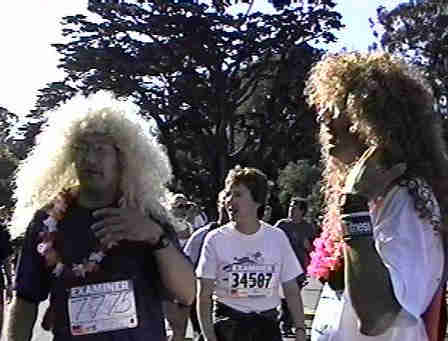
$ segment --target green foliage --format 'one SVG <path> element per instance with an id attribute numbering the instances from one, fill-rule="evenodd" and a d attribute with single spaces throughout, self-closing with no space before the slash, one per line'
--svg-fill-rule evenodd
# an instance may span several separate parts
<path id="1" fill-rule="evenodd" d="M 12 252 L 12 250 L 7 249 L 5 243 L 9 243 L 10 235 L 7 229 L 7 224 L 11 217 L 14 204 L 12 197 L 12 181 L 13 175 L 18 163 L 18 159 L 11 153 L 6 144 L 0 146 L 0 245 L 2 245 L 0 249 L 7 253 L 0 252 L 0 262 Z"/>
<path id="2" fill-rule="evenodd" d="M 308 199 L 308 217 L 311 221 L 318 222 L 321 209 L 322 199 L 321 186 L 321 168 L 309 160 L 299 160 L 295 162 L 289 162 L 284 168 L 279 171 L 279 175 L 277 180 L 277 184 L 279 188 L 279 193 L 278 195 L 280 204 L 286 209 L 292 197 L 296 196 Z"/>
<path id="3" fill-rule="evenodd" d="M 3 223 L 8 220 L 13 206 L 12 197 L 12 178 L 18 163 L 18 160 L 14 153 L 14 149 L 13 149 L 15 141 L 13 135 L 14 130 L 18 120 L 18 116 L 5 108 L 0 107 L 0 184 L 0 218 Z"/>
<path id="4" fill-rule="evenodd" d="M 307 3 L 318 3 L 325 4 L 330 7 L 334 7 L 334 2 L 330 0 L 319 0 L 321 1 L 313 0 L 309 1 L 301 0 L 268 0 L 269 3 L 273 5 L 273 7 L 279 10 L 285 7 L 293 5 L 298 3 L 304 5 Z M 252 6 L 258 2 L 261 2 L 261 0 L 212 0 L 213 6 L 219 11 L 224 11 L 228 7 L 235 4 L 244 3 L 248 4 Z"/>
<path id="5" fill-rule="evenodd" d="M 324 194 L 322 190 L 322 185 L 320 180 L 313 184 L 314 185 L 308 198 L 309 202 L 307 215 L 310 221 L 314 222 L 318 227 L 322 221 L 323 217 L 324 207 L 323 208 L 324 202 Z"/>
<path id="6" fill-rule="evenodd" d="M 193 199 L 214 209 L 217 195 L 227 171 L 237 163 L 261 168 L 272 178 L 276 178 L 277 171 L 289 161 L 304 158 L 318 159 L 318 151 L 313 142 L 317 127 L 302 95 L 305 76 L 313 62 L 320 56 L 321 52 L 308 46 L 309 41 L 327 43 L 336 40 L 332 32 L 341 28 L 340 14 L 333 10 L 334 6 L 330 1 L 310 1 L 306 7 L 301 5 L 286 7 L 274 14 L 250 13 L 232 16 L 222 11 L 216 11 L 194 0 L 112 1 L 89 0 L 89 9 L 98 16 L 95 22 L 80 14 L 63 18 L 63 33 L 68 39 L 67 43 L 53 45 L 61 55 L 60 66 L 68 74 L 63 81 L 50 83 L 40 92 L 35 113 L 53 109 L 79 92 L 86 95 L 102 89 L 113 91 L 117 96 L 130 98 L 140 106 L 142 115 L 154 121 L 161 141 L 167 148 L 178 183 L 173 187 L 186 193 Z"/>
<path id="7" fill-rule="evenodd" d="M 0 144 L 3 145 L 7 145 L 11 143 L 13 130 L 18 121 L 18 116 L 14 113 L 11 112 L 7 109 L 3 107 L 0 107 Z"/>
<path id="8" fill-rule="evenodd" d="M 15 162 L 25 157 L 28 151 L 34 144 L 34 137 L 40 132 L 40 128 L 44 121 L 43 117 L 41 116 L 41 112 L 32 111 L 32 113 L 27 115 L 24 122 L 19 122 L 19 116 L 15 113 L 10 112 L 7 108 L 0 107 L 0 143 L 4 148 L 0 151 L 1 157 L 5 157 L 4 153 L 9 153 L 9 155 L 16 159 Z"/>
<path id="9" fill-rule="evenodd" d="M 381 46 L 387 51 L 400 54 L 411 62 L 421 67 L 425 72 L 432 85 L 435 96 L 438 100 L 437 107 L 442 114 L 447 115 L 448 75 L 448 6 L 445 1 L 437 0 L 428 0 L 415 3 L 404 3 L 389 11 L 382 7 L 378 7 L 376 23 L 372 20 L 372 26 Z M 373 49 L 378 46 L 374 45 Z"/>
<path id="10" fill-rule="evenodd" d="M 290 162 L 282 169 L 279 172 L 277 183 L 280 189 L 279 198 L 280 196 L 280 201 L 283 205 L 287 206 L 291 197 L 298 196 L 304 198 L 310 196 L 316 183 L 319 182 L 321 174 L 319 167 L 313 164 L 308 160 L 299 160 L 296 162 Z"/>
<path id="11" fill-rule="evenodd" d="M 25 154 L 20 152 L 33 144 L 26 145 L 27 141 L 16 134 L 21 130 L 18 127 L 18 115 L 1 106 L 0 108 L 0 196 L 0 242 L 3 252 L 0 253 L 0 262 L 12 252 L 12 249 L 16 250 L 21 244 L 21 238 L 10 242 L 10 235 L 7 229 L 7 225 L 11 217 L 14 206 L 14 202 L 12 197 L 13 191 L 13 179 L 14 173 L 18 165 L 20 156 Z M 10 243 L 11 248 L 4 246 L 4 243 Z"/>
<path id="12" fill-rule="evenodd" d="M 35 142 L 35 137 L 40 133 L 42 125 L 47 121 L 41 115 L 34 111 L 29 115 L 27 117 L 27 121 L 21 126 L 17 129 L 23 135 L 15 139 L 11 149 L 14 153 L 17 158 L 21 160 L 25 158 L 30 149 L 34 146 Z"/>

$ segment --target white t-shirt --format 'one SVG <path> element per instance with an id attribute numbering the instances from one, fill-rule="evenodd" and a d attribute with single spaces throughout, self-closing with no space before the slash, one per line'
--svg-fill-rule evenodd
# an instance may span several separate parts
<path id="1" fill-rule="evenodd" d="M 427 336 L 421 316 L 427 309 L 440 283 L 443 269 L 444 253 L 440 233 L 436 232 L 428 220 L 420 219 L 415 209 L 414 199 L 410 195 L 407 188 L 397 186 L 389 192 L 380 208 L 371 212 L 371 216 L 374 229 L 375 248 L 389 271 L 395 296 L 403 309 L 394 323 L 384 334 L 375 337 L 361 335 L 358 330 L 357 318 L 351 304 L 347 293 L 338 296 L 326 285 L 322 293 L 313 323 L 312 341 L 427 341 Z"/>
<path id="2" fill-rule="evenodd" d="M 203 212 L 201 212 L 201 213 L 195 216 L 194 219 L 192 226 L 194 231 L 204 226 L 208 223 L 208 219 L 206 214 Z"/>
<path id="3" fill-rule="evenodd" d="M 203 227 L 202 227 L 194 232 L 187 241 L 183 249 L 184 254 L 189 257 L 189 258 L 194 265 L 197 263 L 200 255 L 201 248 L 203 244 L 204 239 L 206 235 L 210 229 L 210 223 Z"/>
<path id="4" fill-rule="evenodd" d="M 216 280 L 215 294 L 217 300 L 241 312 L 259 312 L 277 307 L 280 303 L 279 290 L 279 285 L 304 273 L 284 232 L 260 220 L 260 228 L 256 233 L 249 235 L 239 232 L 235 227 L 234 221 L 208 233 L 205 238 L 196 272 L 197 277 Z"/>

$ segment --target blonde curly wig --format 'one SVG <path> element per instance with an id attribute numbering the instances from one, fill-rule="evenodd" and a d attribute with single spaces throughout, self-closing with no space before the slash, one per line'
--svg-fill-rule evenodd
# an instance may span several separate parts
<path id="1" fill-rule="evenodd" d="M 84 133 L 97 133 L 104 134 L 112 138 L 118 150 L 122 172 L 120 187 L 122 195 L 121 204 L 126 207 L 136 207 L 146 214 L 150 214 L 161 222 L 168 222 L 177 230 L 181 229 L 178 222 L 170 212 L 168 203 L 171 195 L 166 186 L 173 176 L 169 160 L 163 148 L 152 134 L 150 124 L 137 114 L 138 108 L 132 103 L 115 99 L 111 93 L 100 92 L 87 98 L 79 96 L 60 107 L 60 109 L 47 113 L 48 122 L 36 138 L 36 144 L 25 159 L 20 163 L 16 173 L 14 197 L 16 201 L 15 209 L 10 225 L 11 235 L 15 237 L 23 233 L 35 212 L 48 204 L 61 190 L 78 185 L 71 145 Z"/>

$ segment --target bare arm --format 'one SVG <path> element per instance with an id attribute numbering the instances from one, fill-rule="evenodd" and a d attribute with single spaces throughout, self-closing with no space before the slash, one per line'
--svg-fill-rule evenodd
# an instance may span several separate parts
<path id="1" fill-rule="evenodd" d="M 305 341 L 306 333 L 305 334 L 304 315 L 303 304 L 301 294 L 296 279 L 293 279 L 282 284 L 284 293 L 287 303 L 290 314 L 291 312 L 296 329 L 296 341 Z"/>
<path id="2" fill-rule="evenodd" d="M 13 277 L 12 272 L 12 261 L 11 259 L 7 259 L 4 263 L 3 265 L 6 279 L 6 302 L 9 303 L 11 302 L 13 295 L 12 281 Z"/>
<path id="3" fill-rule="evenodd" d="M 393 324 L 401 308 L 395 297 L 389 273 L 376 250 L 373 237 L 373 229 L 366 199 L 362 196 L 350 194 L 346 196 L 346 201 L 343 206 L 343 229 L 346 243 L 344 248 L 345 278 L 345 284 L 354 310 L 359 320 L 359 332 L 365 335 L 374 336 L 382 334 Z"/>
<path id="4" fill-rule="evenodd" d="M 202 332 L 204 336 L 205 341 L 217 341 L 216 335 L 214 329 L 212 315 L 212 296 L 215 286 L 215 280 L 211 279 L 204 279 L 202 278 L 198 280 L 197 307 L 198 317 Z"/>
<path id="5" fill-rule="evenodd" d="M 383 334 L 393 323 L 402 308 L 395 297 L 389 273 L 376 250 L 374 245 L 373 230 L 369 214 L 368 201 L 376 198 L 380 195 L 385 195 L 393 185 L 394 181 L 400 177 L 406 170 L 406 164 L 398 164 L 389 169 L 382 168 L 379 159 L 380 153 L 378 147 L 369 147 L 347 176 L 345 187 L 346 197 L 341 211 L 347 216 L 343 220 L 343 229 L 346 236 L 346 244 L 344 249 L 345 269 L 345 284 L 354 309 L 359 319 L 359 331 L 363 334 L 373 336 Z M 358 214 L 358 218 L 354 218 L 354 214 Z"/>
<path id="6" fill-rule="evenodd" d="M 8 341 L 27 341 L 31 340 L 32 332 L 37 316 L 38 309 L 38 304 L 27 301 L 21 298 L 16 296 L 13 300 L 11 304 L 7 322 L 6 339 Z"/>
<path id="7" fill-rule="evenodd" d="M 193 303 L 195 292 L 195 277 L 193 271 L 193 266 L 182 253 L 171 244 L 168 247 L 154 251 L 154 253 L 158 266 L 161 277 L 162 283 L 167 290 L 176 300 L 185 305 L 190 305 Z"/>
<path id="8" fill-rule="evenodd" d="M 399 304 L 394 295 L 389 273 L 384 265 L 375 249 L 372 237 L 363 237 L 358 239 L 350 241 L 346 246 L 344 251 L 345 263 L 345 284 L 348 290 L 353 307 L 360 321 L 360 332 L 365 335 L 374 336 L 384 333 L 393 323 L 401 309 Z"/>

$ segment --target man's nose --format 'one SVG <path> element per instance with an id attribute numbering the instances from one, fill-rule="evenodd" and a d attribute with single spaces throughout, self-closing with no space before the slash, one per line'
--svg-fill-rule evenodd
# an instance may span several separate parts
<path id="1" fill-rule="evenodd" d="M 97 161 L 96 154 L 93 148 L 86 148 L 80 156 L 83 163 L 88 164 L 86 165 L 95 164 Z"/>

